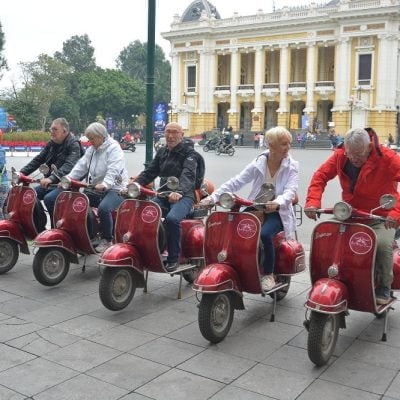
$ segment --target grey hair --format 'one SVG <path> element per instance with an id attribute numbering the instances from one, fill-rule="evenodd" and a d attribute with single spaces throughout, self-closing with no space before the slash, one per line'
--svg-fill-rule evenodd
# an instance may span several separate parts
<path id="1" fill-rule="evenodd" d="M 106 127 L 102 124 L 98 122 L 93 122 L 95 123 L 91 123 L 85 130 L 85 136 L 87 133 L 91 133 L 104 139 L 105 139 L 108 137 L 108 133 Z"/>
<path id="2" fill-rule="evenodd" d="M 52 124 L 57 124 L 61 126 L 68 134 L 69 130 L 69 125 L 68 121 L 64 118 L 60 117 L 62 118 L 57 118 L 52 121 Z"/>
<path id="3" fill-rule="evenodd" d="M 270 129 L 266 132 L 265 137 L 268 143 L 275 143 L 279 141 L 279 139 L 284 138 L 288 139 L 291 144 L 292 140 L 292 136 L 290 132 L 285 128 L 281 126 L 277 126 Z"/>
<path id="4" fill-rule="evenodd" d="M 370 138 L 368 132 L 362 128 L 356 128 L 349 130 L 346 134 L 344 141 L 344 144 L 346 148 L 364 148 L 368 147 L 370 142 Z"/>

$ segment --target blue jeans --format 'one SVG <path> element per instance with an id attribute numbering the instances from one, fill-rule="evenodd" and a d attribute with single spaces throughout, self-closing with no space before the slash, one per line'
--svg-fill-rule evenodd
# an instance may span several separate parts
<path id="1" fill-rule="evenodd" d="M 53 226 L 53 215 L 56 198 L 61 191 L 61 189 L 55 188 L 45 188 L 39 185 L 35 187 L 35 192 L 36 190 L 38 200 L 43 200 L 47 209 L 49 213 L 52 228 Z"/>
<path id="2" fill-rule="evenodd" d="M 164 198 L 154 198 L 153 201 L 158 204 L 159 204 L 163 211 L 167 210 L 167 214 L 164 221 L 166 227 L 168 238 L 167 244 L 168 252 L 167 263 L 174 263 L 178 261 L 181 250 L 181 227 L 180 222 L 190 214 L 195 200 L 185 196 L 175 203 L 169 203 L 168 199 Z"/>
<path id="3" fill-rule="evenodd" d="M 263 269 L 265 274 L 270 274 L 274 272 L 275 262 L 275 251 L 273 243 L 273 239 L 276 234 L 283 230 L 282 222 L 280 216 L 278 212 L 266 214 L 267 218 L 261 229 L 261 240 L 263 244 L 264 248 L 264 258 Z"/>
<path id="4" fill-rule="evenodd" d="M 100 222 L 100 232 L 103 238 L 108 241 L 112 241 L 113 230 L 113 226 L 112 211 L 116 209 L 121 203 L 124 199 L 115 191 L 110 191 L 112 190 L 106 192 L 105 196 L 99 195 L 100 196 L 92 195 L 89 193 L 85 193 L 89 199 L 89 203 L 91 207 L 98 207 L 98 214 Z M 55 197 L 63 190 L 61 189 L 54 189 L 57 193 Z"/>

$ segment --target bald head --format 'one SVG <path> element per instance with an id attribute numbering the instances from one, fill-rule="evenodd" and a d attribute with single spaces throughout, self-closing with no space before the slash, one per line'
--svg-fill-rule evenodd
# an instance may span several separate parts
<path id="1" fill-rule="evenodd" d="M 166 142 L 168 149 L 172 149 L 178 145 L 183 139 L 184 133 L 181 125 L 175 122 L 170 122 L 172 123 L 167 124 L 165 128 L 165 134 Z"/>

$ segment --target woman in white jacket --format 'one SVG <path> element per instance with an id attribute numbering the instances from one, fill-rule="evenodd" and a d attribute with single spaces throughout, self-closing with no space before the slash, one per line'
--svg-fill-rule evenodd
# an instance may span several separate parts
<path id="1" fill-rule="evenodd" d="M 290 156 L 289 151 L 292 140 L 291 134 L 283 127 L 276 127 L 267 131 L 265 138 L 270 148 L 245 167 L 243 171 L 223 184 L 210 196 L 202 200 L 201 204 L 205 205 L 219 200 L 219 196 L 225 192 L 237 192 L 248 183 L 252 183 L 252 188 L 248 198 L 253 201 L 260 193 L 261 187 L 264 183 L 273 183 L 275 187 L 276 198 L 265 205 L 264 211 L 268 215 L 261 229 L 261 240 L 263 244 L 265 253 L 263 269 L 264 273 L 261 283 L 264 291 L 270 290 L 276 285 L 273 274 L 275 261 L 275 253 L 273 243 L 274 236 L 283 229 L 287 238 L 291 237 L 297 227 L 292 203 L 296 195 L 298 187 L 298 163 Z"/>
<path id="2" fill-rule="evenodd" d="M 91 145 L 87 150 L 67 176 L 73 179 L 81 179 L 86 176 L 89 183 L 95 185 L 95 190 L 99 192 L 99 196 L 88 195 L 91 206 L 98 207 L 98 213 L 100 221 L 100 227 L 102 239 L 96 249 L 97 252 L 102 252 L 111 245 L 113 228 L 112 211 L 118 207 L 123 200 L 118 194 L 119 190 L 127 186 L 128 180 L 128 174 L 125 165 L 124 155 L 119 143 L 110 137 L 105 127 L 100 123 L 96 122 L 89 125 L 85 131 L 85 135 L 88 139 Z M 116 177 L 122 177 L 122 182 L 117 181 Z M 102 191 L 106 194 L 104 196 L 100 195 Z"/>

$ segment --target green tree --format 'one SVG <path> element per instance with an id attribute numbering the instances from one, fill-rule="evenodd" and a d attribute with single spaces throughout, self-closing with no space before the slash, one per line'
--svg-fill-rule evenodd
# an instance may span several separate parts
<path id="1" fill-rule="evenodd" d="M 87 72 L 94 70 L 96 66 L 95 58 L 93 57 L 95 48 L 91 46 L 91 42 L 88 35 L 86 34 L 79 36 L 77 35 L 73 36 L 65 42 L 63 44 L 63 48 L 62 52 L 57 52 L 53 55 L 57 60 L 61 61 L 68 66 L 73 70 L 71 71 L 80 73 Z"/>
<path id="2" fill-rule="evenodd" d="M 141 43 L 138 39 L 135 42 L 131 43 L 121 51 L 116 61 L 118 67 L 132 79 L 145 83 L 146 79 L 147 57 L 147 43 Z M 154 102 L 170 102 L 170 90 L 171 68 L 169 61 L 165 59 L 165 54 L 160 46 L 156 45 L 155 48 L 155 79 Z"/>
<path id="3" fill-rule="evenodd" d="M 7 68 L 7 63 L 5 58 L 2 54 L 4 47 L 5 41 L 4 34 L 2 30 L 2 26 L 0 21 L 0 80 L 2 76 L 2 72 L 1 71 L 6 68 Z"/>

